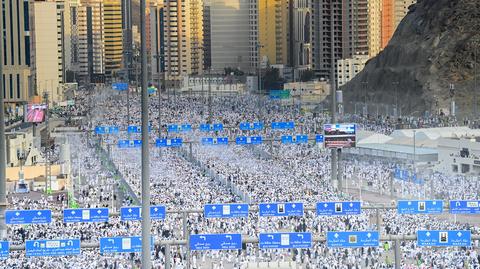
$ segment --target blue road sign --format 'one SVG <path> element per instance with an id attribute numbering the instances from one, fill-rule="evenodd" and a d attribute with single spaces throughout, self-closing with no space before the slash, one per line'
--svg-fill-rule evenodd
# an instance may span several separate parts
<path id="1" fill-rule="evenodd" d="M 201 144 L 204 145 L 228 145 L 228 137 L 207 137 L 201 139 Z"/>
<path id="2" fill-rule="evenodd" d="M 107 134 L 118 134 L 119 132 L 119 127 L 117 126 L 96 126 L 95 129 L 95 133 L 98 134 L 102 134 L 100 135 Z"/>
<path id="3" fill-rule="evenodd" d="M 321 202 L 317 203 L 316 210 L 317 208 L 317 215 L 325 215 L 329 216 L 342 215 L 354 215 L 361 214 L 361 202 L 359 201 L 349 201 L 343 202 L 339 201 L 337 202 Z"/>
<path id="4" fill-rule="evenodd" d="M 243 122 L 239 124 L 239 129 L 245 131 L 258 130 L 262 130 L 264 128 L 264 124 L 261 122 L 252 122 L 254 123 L 247 122 Z"/>
<path id="5" fill-rule="evenodd" d="M 471 232 L 466 230 L 455 230 L 445 231 L 433 230 L 429 231 L 425 230 L 418 230 L 417 233 L 417 246 L 428 246 L 443 247 L 452 246 L 463 247 L 467 247 L 471 246 Z"/>
<path id="6" fill-rule="evenodd" d="M 294 129 L 295 127 L 295 123 L 293 122 L 272 122 L 271 125 L 271 129 L 275 130 L 290 129 Z"/>
<path id="7" fill-rule="evenodd" d="M 80 222 L 108 222 L 109 218 L 109 208 L 85 208 L 81 209 L 63 209 L 63 219 L 65 223 Z"/>
<path id="8" fill-rule="evenodd" d="M 259 247 L 265 249 L 293 248 L 312 248 L 312 233 L 259 233 Z"/>
<path id="9" fill-rule="evenodd" d="M 156 147 L 181 147 L 183 143 L 183 139 L 181 138 L 166 138 L 162 139 L 157 139 L 156 142 Z"/>
<path id="10" fill-rule="evenodd" d="M 323 143 L 324 141 L 324 136 L 321 134 L 317 134 L 315 137 L 316 144 L 317 143 Z"/>
<path id="11" fill-rule="evenodd" d="M 200 124 L 200 131 L 206 132 L 215 131 L 222 131 L 223 129 L 223 124 L 219 123 L 217 124 Z"/>
<path id="12" fill-rule="evenodd" d="M 253 136 L 249 137 L 243 136 L 241 136 L 236 138 L 236 144 L 239 145 L 252 145 L 261 144 L 262 142 L 262 137 L 260 136 Z"/>
<path id="13" fill-rule="evenodd" d="M 120 91 L 124 91 L 128 90 L 128 83 L 112 83 L 112 89 L 115 90 Z"/>
<path id="14" fill-rule="evenodd" d="M 281 136 L 281 143 L 284 144 L 303 144 L 308 143 L 308 135 L 298 135 L 294 136 L 288 135 L 285 135 Z"/>
<path id="15" fill-rule="evenodd" d="M 141 148 L 142 142 L 142 140 L 118 140 L 117 144 L 118 148 L 124 149 L 127 148 Z"/>
<path id="16" fill-rule="evenodd" d="M 400 214 L 438 214 L 443 212 L 443 201 L 439 200 L 401 200 L 397 202 L 397 212 Z"/>
<path id="17" fill-rule="evenodd" d="M 127 132 L 130 133 L 141 133 L 142 131 L 142 130 L 141 126 L 139 126 L 131 125 L 127 127 Z M 149 132 L 151 132 L 151 126 L 149 126 L 148 129 Z"/>
<path id="18" fill-rule="evenodd" d="M 0 241 L 0 259 L 3 259 L 8 258 L 9 254 L 9 242 L 7 241 Z"/>
<path id="19" fill-rule="evenodd" d="M 184 124 L 180 125 L 172 124 L 167 126 L 167 131 L 170 132 L 188 132 L 192 131 L 192 127 L 191 124 Z"/>
<path id="20" fill-rule="evenodd" d="M 27 257 L 46 256 L 55 256 L 80 255 L 80 239 L 60 239 L 56 240 L 26 240 L 25 245 L 26 255 Z"/>
<path id="21" fill-rule="evenodd" d="M 124 221 L 139 221 L 142 219 L 141 216 L 141 207 L 122 207 L 120 212 L 121 214 L 121 220 Z M 165 219 L 166 215 L 166 210 L 165 206 L 161 205 L 153 205 L 155 206 L 150 206 L 150 218 L 153 219 Z"/>
<path id="22" fill-rule="evenodd" d="M 196 234 L 194 235 L 190 235 L 190 250 L 194 251 L 195 250 L 233 250 L 242 248 L 242 238 L 241 234 Z"/>
<path id="23" fill-rule="evenodd" d="M 335 232 L 327 232 L 327 247 L 333 248 L 362 247 L 379 247 L 379 235 L 378 231 L 357 231 Z"/>
<path id="24" fill-rule="evenodd" d="M 43 224 L 51 222 L 51 210 L 6 210 L 5 213 L 5 218 L 6 224 Z"/>
<path id="25" fill-rule="evenodd" d="M 142 240 L 140 236 L 132 236 L 130 237 L 108 237 L 100 238 L 100 253 L 126 253 L 141 252 L 142 248 Z M 154 245 L 153 236 L 151 239 L 151 249 L 153 252 Z"/>
<path id="26" fill-rule="evenodd" d="M 450 213 L 453 214 L 480 214 L 480 200 L 451 200 L 449 206 L 450 204 Z"/>
<path id="27" fill-rule="evenodd" d="M 285 216 L 303 216 L 304 214 L 304 204 L 302 203 L 261 203 L 257 206 L 259 206 L 259 216 L 263 217 L 280 216 L 278 217 Z"/>
<path id="28" fill-rule="evenodd" d="M 231 218 L 248 217 L 249 208 L 249 204 L 206 204 L 208 205 L 204 205 L 204 214 L 205 218 Z"/>

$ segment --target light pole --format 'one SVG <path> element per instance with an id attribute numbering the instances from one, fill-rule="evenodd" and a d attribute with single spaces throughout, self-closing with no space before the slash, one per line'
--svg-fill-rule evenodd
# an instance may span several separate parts
<path id="1" fill-rule="evenodd" d="M 5 220 L 5 212 L 7 204 L 6 195 L 6 145 L 5 138 L 6 140 L 5 131 L 5 109 L 4 100 L 3 77 L 3 63 L 0 63 L 0 239 L 5 239 L 7 236 L 7 232 Z M 0 55 L 3 55 L 3 30 L 0 34 Z M 0 25 L 3 23 L 0 19 Z"/>
<path id="2" fill-rule="evenodd" d="M 368 81 L 362 81 L 361 83 L 363 86 L 364 90 L 363 92 L 364 102 L 363 113 L 365 117 L 368 113 L 367 100 L 367 93 Z"/>
<path id="3" fill-rule="evenodd" d="M 401 113 L 399 113 L 398 106 L 398 87 L 399 83 L 398 81 L 394 81 L 393 83 L 392 81 L 392 84 L 394 88 L 395 94 L 394 98 L 395 106 L 394 113 L 394 117 L 397 117 L 399 114 L 401 118 Z"/>
<path id="4" fill-rule="evenodd" d="M 263 86 L 262 83 L 261 61 L 260 47 L 261 48 L 263 48 L 265 46 L 257 42 L 256 46 L 258 57 L 257 69 L 258 79 L 258 94 L 257 105 L 260 113 L 260 120 L 263 119 L 263 109 L 261 103 L 261 95 Z"/>
<path id="5" fill-rule="evenodd" d="M 141 154 L 141 167 L 142 171 L 141 176 L 141 191 L 142 197 L 141 201 L 142 217 L 141 223 L 142 245 L 142 269 L 151 269 L 151 222 L 149 209 L 150 205 L 150 162 L 149 149 L 148 116 L 148 100 L 147 77 L 148 72 L 147 68 L 146 25 L 146 0 L 140 0 L 140 15 L 141 47 L 141 90 L 141 121 L 142 131 L 141 135 L 142 139 Z"/>

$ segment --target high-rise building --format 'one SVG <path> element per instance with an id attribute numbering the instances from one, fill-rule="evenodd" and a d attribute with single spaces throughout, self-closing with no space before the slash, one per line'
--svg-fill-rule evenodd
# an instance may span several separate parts
<path id="1" fill-rule="evenodd" d="M 417 2 L 415 0 L 382 0 L 381 13 L 381 18 L 382 24 L 381 28 L 382 40 L 382 49 L 385 48 L 390 40 L 401 21 L 406 15 L 408 11 L 409 6 Z"/>
<path id="2" fill-rule="evenodd" d="M 133 56 L 133 47 L 132 24 L 132 0 L 121 0 L 122 8 L 121 6 L 122 14 L 122 20 L 123 42 L 123 69 L 125 70 L 125 74 L 128 80 L 133 80 L 133 75 L 132 77 L 133 72 L 131 72 Z"/>
<path id="3" fill-rule="evenodd" d="M 204 0 L 203 5 L 203 42 L 204 50 L 203 48 L 204 54 L 204 70 L 207 70 L 211 68 L 211 23 L 210 19 L 211 13 L 210 15 L 211 0 Z"/>
<path id="4" fill-rule="evenodd" d="M 266 58 L 270 64 L 280 64 L 285 65 L 289 64 L 289 51 L 288 47 L 290 43 L 290 33 L 289 28 L 290 24 L 289 11 L 290 6 L 289 4 L 290 0 L 258 0 L 258 38 L 260 45 L 260 59 Z"/>
<path id="5" fill-rule="evenodd" d="M 257 17 L 257 0 L 211 0 L 210 13 L 211 49 L 211 53 L 212 69 L 216 72 L 222 70 L 227 67 L 233 68 L 237 68 L 245 72 L 256 72 L 259 55 L 258 50 L 260 46 L 258 42 Z"/>
<path id="6" fill-rule="evenodd" d="M 116 76 L 116 72 L 120 71 L 122 66 L 123 48 L 123 41 L 122 18 L 121 0 L 103 0 L 104 39 L 105 49 L 105 75 L 108 77 L 112 77 Z"/>
<path id="7" fill-rule="evenodd" d="M 3 71 L 3 86 L 5 102 L 12 103 L 12 106 L 20 105 L 20 103 L 28 101 L 33 92 L 29 91 L 30 87 L 29 79 L 30 73 L 30 42 L 29 5 L 27 0 L 12 1 L 2 0 L 2 13 L 1 13 L 3 24 L 3 53 L 2 57 Z"/>
<path id="8" fill-rule="evenodd" d="M 103 17 L 104 13 L 103 0 L 82 0 L 77 11 L 77 24 L 79 72 L 78 74 L 81 79 L 87 82 L 104 82 L 105 78 L 105 69 L 104 22 Z"/>
<path id="9" fill-rule="evenodd" d="M 56 102 L 63 100 L 63 93 L 62 86 L 65 76 L 65 52 L 68 53 L 65 49 L 65 31 L 68 31 L 69 24 L 64 21 L 65 17 L 69 17 L 69 8 L 65 8 L 65 3 L 62 1 L 31 1 L 30 6 L 31 47 L 31 73 L 37 94 L 42 96 L 45 92 L 49 94 L 49 101 Z"/>
<path id="10" fill-rule="evenodd" d="M 300 70 L 311 69 L 312 58 L 312 44 L 311 35 L 312 27 L 311 14 L 312 16 L 311 7 L 311 0 L 294 0 L 290 2 L 290 13 L 291 11 L 290 20 L 290 44 L 291 66 Z"/>
<path id="11" fill-rule="evenodd" d="M 164 25 L 164 6 L 162 1 L 152 1 L 149 8 L 150 10 L 150 39 L 151 43 L 150 48 L 152 80 L 158 85 L 161 85 L 161 80 L 163 79 L 165 68 L 165 48 Z"/>
<path id="12" fill-rule="evenodd" d="M 168 86 L 178 86 L 184 75 L 199 74 L 203 74 L 203 6 L 201 0 L 172 0 L 168 1 L 161 1 L 151 4 L 157 8 L 153 8 L 149 11 L 156 14 L 151 13 L 150 18 L 151 57 L 152 67 L 163 55 L 165 67 L 165 78 Z M 163 54 L 161 49 L 163 42 Z M 163 17 L 163 24 L 161 21 Z"/>
<path id="13" fill-rule="evenodd" d="M 311 1 L 312 19 L 312 65 L 317 77 L 330 79 L 332 58 L 331 54 L 331 43 L 332 37 L 334 42 L 334 61 L 341 59 L 352 58 L 356 55 L 367 55 L 369 51 L 368 42 L 368 0 L 334 0 L 332 3 L 328 0 Z M 332 28 L 331 15 L 333 11 L 333 38 L 331 33 Z"/>
<path id="14" fill-rule="evenodd" d="M 370 58 L 376 56 L 382 49 L 381 28 L 382 30 L 382 8 L 381 10 L 383 0 L 368 0 L 368 42 L 369 52 L 368 54 Z"/>

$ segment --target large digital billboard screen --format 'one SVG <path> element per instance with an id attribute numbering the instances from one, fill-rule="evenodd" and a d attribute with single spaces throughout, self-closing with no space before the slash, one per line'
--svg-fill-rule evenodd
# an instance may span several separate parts
<path id="1" fill-rule="evenodd" d="M 348 148 L 356 146 L 356 124 L 324 124 L 324 140 L 325 148 Z"/>
<path id="2" fill-rule="evenodd" d="M 45 104 L 29 104 L 27 105 L 25 121 L 27 122 L 38 123 L 43 122 L 45 118 L 45 115 L 47 107 Z"/>

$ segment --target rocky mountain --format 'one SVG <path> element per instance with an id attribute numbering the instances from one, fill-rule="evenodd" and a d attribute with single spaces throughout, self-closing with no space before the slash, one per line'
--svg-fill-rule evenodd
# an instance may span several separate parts
<path id="1" fill-rule="evenodd" d="M 349 102 L 364 102 L 365 98 L 372 104 L 389 104 L 392 110 L 396 95 L 399 106 L 404 113 L 419 115 L 426 111 L 434 113 L 441 111 L 449 113 L 452 93 L 449 88 L 450 83 L 454 85 L 453 97 L 457 105 L 457 115 L 461 116 L 472 115 L 475 109 L 475 101 L 480 104 L 480 89 L 474 92 L 475 84 L 480 85 L 480 0 L 418 0 L 417 4 L 411 6 L 409 12 L 400 24 L 388 45 L 378 56 L 369 60 L 364 70 L 343 87 L 346 109 L 354 110 Z M 480 107 L 476 111 L 480 113 Z"/>

